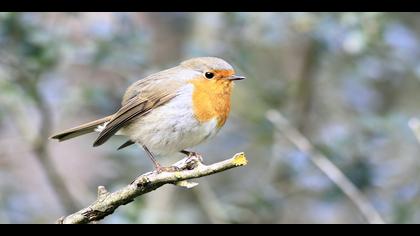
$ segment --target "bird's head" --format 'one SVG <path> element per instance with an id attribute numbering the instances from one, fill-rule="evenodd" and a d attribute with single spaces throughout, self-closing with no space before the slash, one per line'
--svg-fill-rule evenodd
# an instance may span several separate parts
<path id="1" fill-rule="evenodd" d="M 235 75 L 235 71 L 231 65 L 222 59 L 215 57 L 197 57 L 199 58 L 194 58 L 184 61 L 179 65 L 182 67 L 194 71 L 198 76 L 195 77 L 195 80 L 200 80 L 204 82 L 209 84 L 214 83 L 231 84 L 233 81 L 246 79 L 243 76 Z"/>

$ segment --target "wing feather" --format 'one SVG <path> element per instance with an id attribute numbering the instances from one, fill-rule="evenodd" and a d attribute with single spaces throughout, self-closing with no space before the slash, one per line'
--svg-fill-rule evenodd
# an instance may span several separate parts
<path id="1" fill-rule="evenodd" d="M 106 126 L 104 130 L 100 133 L 98 137 L 95 141 L 93 145 L 95 147 L 100 145 L 104 143 L 120 129 L 139 117 L 143 116 L 150 112 L 151 110 L 164 104 L 171 100 L 171 99 L 177 95 L 174 93 L 170 94 L 166 93 L 159 97 L 155 96 L 148 99 L 143 98 L 138 96 L 134 97 L 129 101 L 117 112 Z"/>
<path id="2" fill-rule="evenodd" d="M 170 69 L 156 73 L 145 78 L 137 81 L 128 88 L 122 100 L 122 107 L 114 114 L 112 118 L 106 126 L 104 130 L 100 133 L 93 146 L 99 146 L 105 142 L 120 129 L 138 118 L 146 115 L 154 109 L 168 102 L 176 96 L 179 88 L 185 84 L 184 80 L 177 79 L 177 75 L 179 75 L 179 68 L 175 67 Z"/>

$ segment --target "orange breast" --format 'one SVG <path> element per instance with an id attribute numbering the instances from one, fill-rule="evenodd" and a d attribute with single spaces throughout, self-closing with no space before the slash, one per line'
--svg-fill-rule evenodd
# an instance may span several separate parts
<path id="1" fill-rule="evenodd" d="M 201 122 L 205 122 L 209 121 L 214 118 L 217 118 L 218 123 L 216 124 L 219 128 L 224 125 L 228 117 L 230 109 L 230 97 L 232 89 L 232 82 L 227 80 L 219 79 L 210 80 L 202 79 L 195 79 L 190 81 L 194 86 L 193 98 L 193 108 L 195 117 Z"/>

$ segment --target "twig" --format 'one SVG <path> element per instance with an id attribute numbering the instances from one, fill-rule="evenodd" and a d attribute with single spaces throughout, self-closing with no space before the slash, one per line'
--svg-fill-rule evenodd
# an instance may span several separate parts
<path id="1" fill-rule="evenodd" d="M 41 85 L 39 86 L 45 72 L 52 69 L 53 64 L 39 62 L 38 60 L 29 64 L 28 55 L 17 49 L 28 44 L 33 46 L 31 42 L 26 42 L 25 38 L 32 35 L 32 30 L 37 30 L 25 26 L 21 15 L 15 14 L 9 18 L 12 24 L 14 29 L 13 33 L 6 35 L 6 40 L 0 44 L 2 48 L 0 55 L 0 69 L 4 70 L 11 78 L 12 84 L 16 85 L 22 89 L 24 93 L 21 97 L 26 98 L 28 102 L 25 101 L 25 106 L 33 102 L 40 117 L 40 124 L 38 129 L 34 138 L 24 137 L 31 146 L 34 154 L 37 159 L 51 186 L 56 195 L 61 207 L 68 211 L 73 211 L 78 208 L 76 201 L 71 195 L 62 177 L 55 167 L 50 155 L 48 148 L 48 139 L 51 129 L 51 109 L 47 102 L 42 95 Z M 38 53 L 42 54 L 48 45 L 36 45 Z M 23 137 L 26 133 L 25 126 L 21 127 L 22 133 Z M 21 125 L 17 121 L 16 126 Z M 16 106 L 14 102 L 12 106 Z"/>
<path id="2" fill-rule="evenodd" d="M 411 129 L 416 137 L 417 141 L 420 142 L 420 120 L 417 118 L 411 118 L 408 123 L 409 128 Z"/>
<path id="3" fill-rule="evenodd" d="M 69 212 L 76 210 L 78 205 L 76 201 L 70 192 L 62 176 L 58 171 L 55 166 L 51 158 L 48 148 L 48 141 L 47 137 L 51 134 L 51 121 L 52 113 L 50 108 L 38 89 L 34 87 L 32 97 L 36 107 L 41 117 L 41 124 L 39 129 L 38 134 L 32 144 L 34 151 L 35 155 L 39 161 L 44 172 L 47 176 L 48 181 L 50 182 L 58 197 L 62 207 Z"/>
<path id="4" fill-rule="evenodd" d="M 154 171 L 142 175 L 138 177 L 129 185 L 115 192 L 110 193 L 102 186 L 98 187 L 98 197 L 91 205 L 73 214 L 66 217 L 62 217 L 56 222 L 63 224 L 79 224 L 92 222 L 100 220 L 113 213 L 115 209 L 132 201 L 139 196 L 154 190 L 166 184 L 176 184 L 174 185 L 190 188 L 196 186 L 198 183 L 192 183 L 186 180 L 214 174 L 223 171 L 239 166 L 243 166 L 247 164 L 247 160 L 244 153 L 239 153 L 227 160 L 210 165 L 205 165 L 201 163 L 199 159 L 195 157 L 185 158 L 173 165 L 180 169 L 180 171 L 174 172 L 166 172 L 158 173 Z"/>
<path id="5" fill-rule="evenodd" d="M 40 122 L 41 122 L 35 138 L 30 141 L 35 156 L 40 163 L 40 166 L 46 175 L 48 180 L 56 194 L 61 206 L 68 212 L 74 211 L 78 205 L 69 190 L 61 174 L 57 170 L 51 159 L 48 148 L 48 137 L 51 132 L 51 120 L 52 112 L 47 102 L 42 95 L 37 83 L 40 79 L 41 75 L 39 74 L 32 75 L 24 68 L 16 69 L 16 76 L 13 78 L 15 83 L 22 88 L 34 104 L 37 111 L 41 117 Z M 9 65 L 13 67 L 17 65 Z"/>
<path id="6" fill-rule="evenodd" d="M 266 115 L 269 120 L 273 123 L 278 130 L 284 134 L 286 138 L 296 146 L 300 151 L 304 152 L 317 167 L 340 188 L 343 192 L 356 206 L 369 223 L 374 224 L 384 224 L 385 222 L 375 208 L 370 204 L 368 200 L 354 184 L 342 173 L 340 169 L 333 164 L 328 158 L 315 149 L 308 139 L 305 137 L 284 118 L 279 112 L 273 110 L 269 110 Z"/>

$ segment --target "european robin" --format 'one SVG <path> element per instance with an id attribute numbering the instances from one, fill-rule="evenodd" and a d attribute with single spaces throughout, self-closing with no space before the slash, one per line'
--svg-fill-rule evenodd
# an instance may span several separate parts
<path id="1" fill-rule="evenodd" d="M 171 168 L 163 167 L 156 161 L 155 156 L 165 156 L 180 152 L 189 155 L 200 155 L 185 149 L 193 147 L 214 136 L 226 122 L 230 111 L 230 99 L 234 81 L 244 79 L 244 77 L 236 75 L 232 66 L 222 59 L 214 57 L 200 57 L 184 61 L 179 65 L 169 69 L 158 72 L 136 82 L 129 86 L 123 97 L 120 109 L 114 114 L 64 131 L 51 137 L 62 141 L 96 131 L 100 134 L 93 144 L 95 147 L 103 144 L 112 136 L 117 134 L 127 136 L 129 140 L 117 149 L 120 149 L 136 143 L 142 146 L 154 164 L 157 171 L 170 171 Z"/>

